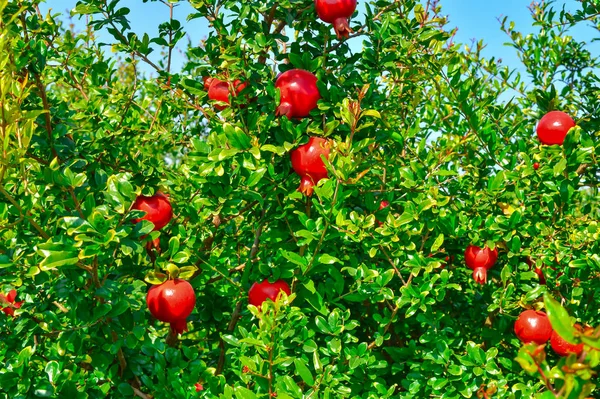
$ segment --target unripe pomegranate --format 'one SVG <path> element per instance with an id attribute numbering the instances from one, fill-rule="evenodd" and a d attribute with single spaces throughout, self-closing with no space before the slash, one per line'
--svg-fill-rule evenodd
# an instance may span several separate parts
<path id="1" fill-rule="evenodd" d="M 270 283 L 267 278 L 260 283 L 255 282 L 251 287 L 248 293 L 249 301 L 250 304 L 258 307 L 262 305 L 262 303 L 268 299 L 275 301 L 281 290 L 290 296 L 291 292 L 289 285 L 285 281 L 280 279 L 273 283 Z"/>
<path id="2" fill-rule="evenodd" d="M 298 190 L 308 196 L 312 195 L 313 191 L 313 186 L 317 184 L 322 179 L 328 176 L 326 167 L 321 157 L 322 154 L 328 160 L 330 152 L 328 140 L 317 137 L 311 137 L 307 143 L 298 147 L 291 152 L 291 160 L 293 169 L 301 178 L 300 186 Z"/>
<path id="3" fill-rule="evenodd" d="M 584 344 L 574 344 L 570 343 L 565 340 L 554 330 L 550 338 L 550 342 L 551 346 L 555 353 L 561 356 L 567 356 L 571 353 L 575 353 L 578 357 L 581 354 L 584 348 Z M 580 325 L 576 324 L 575 327 L 580 332 L 582 329 Z"/>
<path id="4" fill-rule="evenodd" d="M 308 116 L 311 111 L 317 106 L 317 102 L 321 97 L 317 87 L 317 79 L 315 75 L 307 71 L 300 69 L 291 69 L 279 75 L 274 86 L 280 90 L 280 104 L 276 111 L 276 115 L 286 115 L 288 119 L 295 118 L 302 118 Z"/>
<path id="5" fill-rule="evenodd" d="M 230 94 L 235 97 L 247 86 L 247 83 L 243 83 L 239 80 L 234 80 L 233 85 L 235 91 L 232 90 L 228 82 L 222 81 L 216 78 L 205 78 L 204 85 L 208 92 L 208 99 L 218 101 L 225 103 L 230 104 Z M 220 111 L 228 107 L 226 105 L 222 105 L 216 104 L 215 108 Z"/>
<path id="6" fill-rule="evenodd" d="M 566 113 L 559 111 L 551 111 L 542 117 L 538 124 L 536 131 L 539 139 L 542 144 L 551 145 L 557 144 L 562 145 L 567 134 L 570 129 L 575 126 L 574 120 Z"/>
<path id="7" fill-rule="evenodd" d="M 196 301 L 195 293 L 190 283 L 184 280 L 178 279 L 169 280 L 159 285 L 152 286 L 147 294 L 146 300 L 147 306 L 153 316 L 160 321 L 170 323 L 172 331 L 177 334 L 180 334 L 187 330 L 186 319 L 194 309 Z"/>
<path id="8" fill-rule="evenodd" d="M 315 5 L 317 13 L 320 19 L 328 23 L 332 23 L 338 39 L 344 38 L 348 38 L 349 34 L 353 32 L 349 26 L 348 20 L 352 15 L 356 9 L 357 5 L 357 0 L 315 0 Z"/>
<path id="9" fill-rule="evenodd" d="M 156 192 L 155 195 L 149 197 L 141 195 L 137 197 L 132 207 L 132 209 L 138 210 L 146 212 L 145 216 L 139 219 L 135 219 L 134 222 L 137 223 L 142 220 L 148 220 L 154 224 L 154 231 L 160 230 L 170 222 L 173 216 L 172 208 L 169 200 L 167 196 L 160 192 Z"/>
<path id="10" fill-rule="evenodd" d="M 487 270 L 493 267 L 498 257 L 498 253 L 497 248 L 492 251 L 487 247 L 481 248 L 470 244 L 465 251 L 465 262 L 468 267 L 473 270 L 473 277 L 478 284 L 485 284 L 487 281 Z"/>
<path id="11" fill-rule="evenodd" d="M 532 310 L 526 310 L 520 314 L 514 325 L 514 331 L 520 341 L 524 343 L 529 343 L 533 342 L 539 344 L 539 345 L 544 344 L 550 339 L 553 329 L 547 316 L 544 312 Z"/>

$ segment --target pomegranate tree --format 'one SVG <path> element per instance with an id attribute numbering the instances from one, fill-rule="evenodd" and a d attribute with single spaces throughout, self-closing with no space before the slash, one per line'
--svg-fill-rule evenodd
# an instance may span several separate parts
<path id="1" fill-rule="evenodd" d="M 317 79 L 315 75 L 305 70 L 299 69 L 293 69 L 280 74 L 277 79 L 275 85 L 280 91 L 280 103 L 276 111 L 277 116 L 284 115 L 290 118 L 302 118 L 308 116 L 311 111 L 316 108 L 318 100 L 321 98 L 317 85 Z"/>
<path id="2" fill-rule="evenodd" d="M 476 282 L 480 284 L 485 284 L 487 281 L 487 270 L 493 267 L 498 257 L 498 253 L 497 249 L 492 250 L 487 247 L 481 248 L 470 244 L 465 251 L 465 262 L 468 267 L 473 270 L 473 277 Z"/>
<path id="3" fill-rule="evenodd" d="M 135 224 L 142 220 L 146 220 L 151 222 L 155 225 L 153 231 L 160 230 L 170 222 L 173 216 L 172 208 L 168 197 L 164 193 L 158 192 L 152 196 L 138 196 L 133 204 L 132 209 L 146 212 L 146 215 L 141 218 L 134 220 Z"/>
<path id="4" fill-rule="evenodd" d="M 270 283 L 267 278 L 260 283 L 255 282 L 251 287 L 248 293 L 249 302 L 250 304 L 258 307 L 262 305 L 262 303 L 268 299 L 275 301 L 281 290 L 288 295 L 292 294 L 289 285 L 283 280 L 278 280 L 273 283 Z"/>
<path id="5" fill-rule="evenodd" d="M 526 310 L 520 314 L 514 325 L 514 330 L 519 340 L 525 343 L 529 343 L 533 342 L 541 345 L 546 343 L 550 339 L 553 329 L 547 316 L 544 312 L 532 310 Z"/>
<path id="6" fill-rule="evenodd" d="M 222 81 L 216 78 L 204 78 L 204 86 L 208 93 L 208 98 L 223 103 L 230 105 L 230 95 L 235 97 L 249 84 L 243 83 L 237 78 L 233 83 L 233 89 L 228 82 Z M 215 108 L 220 111 L 228 107 L 226 106 L 228 105 L 216 104 Z"/>
<path id="7" fill-rule="evenodd" d="M 170 323 L 172 332 L 180 334 L 187 330 L 186 319 L 194 309 L 196 301 L 195 293 L 190 283 L 181 279 L 173 279 L 165 282 L 159 285 L 152 286 L 147 293 L 146 300 L 147 306 L 153 316 L 157 319 L 163 322 Z"/>
<path id="8" fill-rule="evenodd" d="M 328 160 L 330 152 L 330 145 L 327 139 L 316 137 L 311 137 L 307 143 L 300 146 L 291 152 L 291 160 L 293 169 L 301 178 L 301 182 L 298 190 L 308 196 L 312 195 L 314 186 L 322 179 L 328 177 L 327 170 L 321 156 L 322 155 Z"/>
<path id="9" fill-rule="evenodd" d="M 316 11 L 320 19 L 328 23 L 332 23 L 338 39 L 344 38 L 348 38 L 349 34 L 353 32 L 349 25 L 348 21 L 356 9 L 357 5 L 357 0 L 315 0 Z"/>
<path id="10" fill-rule="evenodd" d="M 551 145 L 557 144 L 558 145 L 562 145 L 567 134 L 570 129 L 575 126 L 574 120 L 566 113 L 559 111 L 551 111 L 543 116 L 539 122 L 536 130 L 538 138 L 542 144 Z"/>

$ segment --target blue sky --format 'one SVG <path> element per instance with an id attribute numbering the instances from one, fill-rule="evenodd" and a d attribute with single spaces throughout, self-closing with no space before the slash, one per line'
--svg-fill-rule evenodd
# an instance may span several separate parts
<path id="1" fill-rule="evenodd" d="M 460 27 L 454 41 L 469 44 L 474 39 L 478 40 L 482 39 L 488 45 L 484 53 L 488 56 L 493 56 L 503 59 L 504 64 L 513 67 L 519 67 L 518 59 L 514 50 L 504 45 L 508 38 L 500 29 L 500 25 L 497 18 L 504 15 L 516 23 L 517 30 L 527 33 L 531 31 L 531 20 L 527 6 L 532 2 L 528 0 L 441 0 L 444 15 L 448 15 L 450 22 L 449 27 Z M 121 0 L 121 6 L 130 8 L 131 12 L 128 17 L 134 31 L 139 34 L 147 33 L 152 37 L 157 36 L 157 28 L 160 23 L 168 20 L 168 9 L 165 5 L 158 2 L 143 3 L 142 0 Z M 186 29 L 193 44 L 197 43 L 207 35 L 208 28 L 207 22 L 201 18 L 186 22 L 187 15 L 195 11 L 187 2 L 183 1 L 175 8 L 175 18 L 186 25 Z M 62 13 L 65 21 L 68 17 L 68 11 L 74 8 L 77 0 L 48 0 L 41 5 L 42 12 L 46 13 L 50 7 L 53 13 Z M 579 3 L 575 0 L 558 0 L 556 6 L 565 5 L 567 9 L 575 9 Z M 590 29 L 584 27 L 572 32 L 577 37 L 589 38 Z M 175 70 L 182 65 L 183 59 L 176 53 L 173 64 Z M 106 35 L 100 35 L 100 39 L 105 42 L 110 42 L 110 37 Z M 76 19 L 73 21 L 79 29 L 83 21 Z M 593 46 L 596 52 L 600 51 L 600 46 L 598 42 Z M 155 51 L 150 58 L 160 57 L 159 51 Z M 365 2 L 359 0 L 359 4 Z"/>

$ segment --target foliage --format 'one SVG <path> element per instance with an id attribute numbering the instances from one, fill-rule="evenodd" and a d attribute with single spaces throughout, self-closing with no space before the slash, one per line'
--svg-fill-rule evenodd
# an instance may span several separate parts
<path id="1" fill-rule="evenodd" d="M 0 313 L 0 398 L 58 397 L 69 398 L 131 397 L 152 398 L 492 398 L 582 398 L 592 394 L 600 344 L 600 329 L 579 338 L 567 313 L 581 324 L 598 326 L 600 259 L 597 195 L 600 113 L 598 58 L 568 33 L 576 25 L 600 26 L 598 2 L 583 0 L 576 12 L 556 11 L 550 2 L 532 5 L 535 33 L 524 36 L 506 19 L 501 23 L 524 66 L 522 74 L 483 54 L 483 42 L 467 47 L 454 42 L 438 2 L 377 0 L 363 3 L 364 11 L 350 23 L 360 51 L 337 39 L 330 25 L 317 20 L 312 0 L 241 2 L 226 0 L 190 0 L 197 12 L 187 19 L 207 18 L 212 30 L 201 46 L 187 48 L 187 63 L 180 72 L 172 70 L 172 53 L 185 37 L 175 1 L 165 2 L 165 19 L 156 38 L 130 31 L 126 1 L 80 0 L 72 15 L 89 21 L 85 33 L 64 29 L 58 15 L 41 15 L 36 0 L 0 1 L 0 132 L 3 145 L 0 160 L 0 287 L 4 294 L 15 288 L 22 305 L 11 317 Z M 189 319 L 190 331 L 178 337 L 170 335 L 168 325 L 153 320 L 144 303 L 149 284 L 160 282 L 169 274 L 189 279 L 197 294 L 197 306 Z M 522 309 L 545 307 L 555 329 L 568 340 L 583 340 L 587 349 L 581 357 L 560 360 L 542 347 L 521 347 L 511 328 Z M 309 118 L 291 121 L 274 115 L 279 95 L 274 86 L 276 75 L 295 66 L 317 74 L 322 100 Z M 308 198 L 296 191 L 300 179 L 291 170 L 289 152 L 313 134 L 333 139 L 328 175 Z M 150 195 L 159 190 L 169 194 L 175 213 L 174 221 L 157 233 L 150 222 L 132 223 L 141 213 L 129 210 L 138 194 Z M 533 132 L 537 119 L 554 108 L 570 113 L 577 123 L 562 146 L 540 146 Z M 499 249 L 500 255 L 484 286 L 474 283 L 462 255 L 469 244 Z M 259 309 L 247 304 L 247 288 L 265 278 L 288 280 L 293 294 Z M 202 77 L 251 83 L 221 113 L 207 97 Z M 109 56 L 93 31 L 107 29 L 126 65 Z M 526 259 L 543 268 L 548 284 L 542 286 Z M 163 60 L 155 64 L 148 56 L 156 48 L 166 52 Z M 152 79 L 139 71 L 140 62 L 156 71 Z M 161 250 L 147 249 L 146 243 L 158 237 Z M 388 200 L 391 206 L 378 211 L 381 200 Z"/>

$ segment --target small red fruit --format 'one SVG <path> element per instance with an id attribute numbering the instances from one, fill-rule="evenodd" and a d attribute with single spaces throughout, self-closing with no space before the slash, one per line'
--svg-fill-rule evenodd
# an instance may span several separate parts
<path id="1" fill-rule="evenodd" d="M 558 145 L 562 145 L 569 130 L 576 125 L 573 119 L 566 113 L 559 111 L 551 111 L 542 117 L 538 124 L 536 131 L 539 139 L 542 144 L 551 145 L 557 144 Z"/>
<path id="2" fill-rule="evenodd" d="M 170 202 L 167 196 L 160 192 L 158 192 L 154 195 L 149 197 L 141 195 L 137 197 L 132 207 L 132 209 L 138 210 L 146 212 L 145 216 L 139 219 L 135 219 L 134 222 L 137 223 L 143 220 L 147 220 L 153 223 L 154 227 L 153 232 L 161 229 L 171 221 L 173 214 Z"/>
<path id="3" fill-rule="evenodd" d="M 237 96 L 246 86 L 247 88 L 247 83 L 243 83 L 239 80 L 235 80 L 233 83 L 234 90 L 230 89 L 230 84 L 228 82 L 222 81 L 216 78 L 205 78 L 204 85 L 208 92 L 208 99 L 218 101 L 223 103 L 230 104 L 230 95 Z M 226 105 L 222 105 L 216 104 L 215 108 L 220 111 L 226 108 Z"/>
<path id="4" fill-rule="evenodd" d="M 465 262 L 468 267 L 473 270 L 473 277 L 478 284 L 485 284 L 487 281 L 487 270 L 493 267 L 498 257 L 498 252 L 496 247 L 493 251 L 487 247 L 481 248 L 470 244 L 465 251 Z"/>
<path id="5" fill-rule="evenodd" d="M 540 165 L 538 162 L 535 162 L 533 165 L 534 170 L 538 170 Z"/>
<path id="6" fill-rule="evenodd" d="M 526 310 L 520 314 L 514 325 L 514 331 L 520 341 L 524 343 L 529 343 L 533 342 L 539 344 L 539 345 L 544 344 L 550 339 L 553 330 L 549 320 L 544 312 L 532 310 Z"/>
<path id="7" fill-rule="evenodd" d="M 290 296 L 291 292 L 289 285 L 285 281 L 281 280 L 271 283 L 266 278 L 262 283 L 255 282 L 251 287 L 248 293 L 249 299 L 250 304 L 258 307 L 262 305 L 262 303 L 268 299 L 275 301 L 281 290 Z"/>
<path id="8" fill-rule="evenodd" d="M 25 301 L 16 302 L 17 291 L 13 289 L 6 296 L 0 292 L 0 310 L 6 314 L 14 317 L 14 310 L 20 308 Z"/>
<path id="9" fill-rule="evenodd" d="M 196 392 L 200 392 L 204 390 L 204 388 L 202 384 L 200 383 L 196 383 L 195 386 Z"/>
<path id="10" fill-rule="evenodd" d="M 357 0 L 315 0 L 315 5 L 317 13 L 320 19 L 328 23 L 332 23 L 338 39 L 344 38 L 348 38 L 349 34 L 353 32 L 349 25 L 348 20 L 352 15 L 356 9 L 357 5 Z"/>
<path id="11" fill-rule="evenodd" d="M 551 346 L 555 353 L 561 356 L 567 356 L 571 353 L 575 353 L 578 357 L 582 352 L 584 348 L 583 343 L 577 345 L 570 343 L 565 340 L 555 331 L 553 331 L 551 336 L 550 341 Z M 580 325 L 576 324 L 575 327 L 579 332 L 583 331 Z"/>
<path id="12" fill-rule="evenodd" d="M 180 334 L 187 330 L 186 319 L 192 312 L 196 303 L 196 299 L 194 291 L 190 283 L 181 279 L 169 280 L 159 285 L 152 286 L 148 291 L 146 299 L 147 306 L 153 316 L 157 319 L 163 322 L 170 323 L 172 331 L 177 334 Z"/>
<path id="13" fill-rule="evenodd" d="M 313 192 L 313 186 L 317 184 L 320 180 L 328 177 L 327 170 L 321 156 L 322 155 L 328 160 L 330 152 L 330 145 L 328 140 L 317 137 L 311 137 L 307 143 L 298 147 L 291 152 L 291 159 L 292 167 L 297 174 L 301 177 L 301 182 L 298 190 L 308 196 L 311 196 Z"/>
<path id="14" fill-rule="evenodd" d="M 380 211 L 388 207 L 389 207 L 390 204 L 389 201 L 385 200 L 382 200 L 380 203 L 379 209 L 378 210 Z M 383 224 L 384 223 L 378 220 L 377 221 L 378 226 L 382 226 Z"/>
<path id="15" fill-rule="evenodd" d="M 276 81 L 275 87 L 280 89 L 280 104 L 276 111 L 276 116 L 285 115 L 288 119 L 295 118 L 302 118 L 308 116 L 311 111 L 317 106 L 317 102 L 321 97 L 317 87 L 317 79 L 315 75 L 305 70 L 299 69 L 291 69 L 279 75 Z"/>

